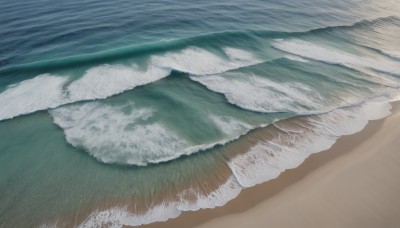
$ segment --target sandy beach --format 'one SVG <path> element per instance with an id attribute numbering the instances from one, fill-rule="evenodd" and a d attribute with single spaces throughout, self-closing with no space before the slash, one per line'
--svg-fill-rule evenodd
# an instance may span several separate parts
<path id="1" fill-rule="evenodd" d="M 397 196 L 400 191 L 400 143 L 398 139 L 400 135 L 400 106 L 397 102 L 393 104 L 392 115 L 385 119 L 372 121 L 362 131 L 353 135 L 341 137 L 329 150 L 311 156 L 297 168 L 285 171 L 278 178 L 245 190 L 236 198 L 223 207 L 183 213 L 179 218 L 162 223 L 158 223 L 142 226 L 147 228 L 166 227 L 197 227 L 201 228 L 226 227 L 400 227 L 400 201 Z"/>

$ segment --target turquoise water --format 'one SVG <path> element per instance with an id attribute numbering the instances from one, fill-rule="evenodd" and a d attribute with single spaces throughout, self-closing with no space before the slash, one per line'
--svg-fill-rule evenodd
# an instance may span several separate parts
<path id="1" fill-rule="evenodd" d="M 399 98 L 400 76 L 400 4 L 396 1 L 362 1 L 348 0 L 339 2 L 307 0 L 293 1 L 233 1 L 225 3 L 189 1 L 185 3 L 174 1 L 121 1 L 105 2 L 92 0 L 63 2 L 37 1 L 23 1 L 4 2 L 0 8 L 0 142 L 0 227 L 37 227 L 41 226 L 72 227 L 136 226 L 177 217 L 181 212 L 221 206 L 238 195 L 241 190 L 277 177 L 284 170 L 298 166 L 308 155 L 328 149 L 338 138 L 361 130 L 369 120 L 383 118 L 390 113 L 390 101 Z"/>

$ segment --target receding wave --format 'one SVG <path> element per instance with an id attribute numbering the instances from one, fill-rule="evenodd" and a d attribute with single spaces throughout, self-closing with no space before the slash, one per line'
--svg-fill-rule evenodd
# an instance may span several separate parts
<path id="1" fill-rule="evenodd" d="M 153 113 L 151 109 L 137 109 L 130 113 L 123 113 L 124 106 L 116 108 L 96 103 L 86 103 L 59 108 L 51 111 L 55 123 L 64 129 L 67 140 L 72 145 L 83 148 L 100 161 L 107 163 L 113 163 L 143 165 L 150 163 L 156 163 L 167 160 L 173 159 L 180 155 L 177 151 L 184 151 L 189 145 L 189 143 L 177 135 L 170 129 L 161 123 L 157 123 L 146 121 L 151 117 Z"/>
<path id="2" fill-rule="evenodd" d="M 278 121 L 268 126 L 257 129 L 242 137 L 237 141 L 227 144 L 221 152 L 225 155 L 227 164 L 231 172 L 227 178 L 221 178 L 218 187 L 205 192 L 195 188 L 188 188 L 169 197 L 139 213 L 127 206 L 113 207 L 105 210 L 93 211 L 78 227 L 95 227 L 110 225 L 117 227 L 128 226 L 138 226 L 177 217 L 184 211 L 193 211 L 205 208 L 212 208 L 224 205 L 238 195 L 241 190 L 275 178 L 285 170 L 294 168 L 301 164 L 311 154 L 323 151 L 331 147 L 339 137 L 355 133 L 364 128 L 368 121 L 382 118 L 390 114 L 390 105 L 385 98 L 377 98 L 356 105 L 337 109 L 325 114 L 300 116 Z"/>
<path id="3" fill-rule="evenodd" d="M 85 219 L 78 227 L 82 228 L 85 227 L 98 227 L 109 226 L 113 227 L 132 226 L 138 226 L 159 221 L 165 221 L 172 218 L 175 218 L 185 211 L 195 211 L 201 209 L 218 207 L 223 205 L 237 196 L 240 192 L 242 188 L 241 187 L 236 180 L 234 176 L 230 176 L 223 184 L 216 189 L 206 193 L 201 192 L 197 189 L 186 189 L 176 195 L 173 200 L 168 201 L 164 201 L 161 203 L 153 206 L 146 211 L 139 214 L 131 212 L 128 208 L 128 206 L 111 208 L 107 210 L 97 211 L 94 212 Z"/>
<path id="4" fill-rule="evenodd" d="M 250 187 L 277 177 L 282 172 L 287 169 L 295 168 L 303 162 L 305 158 L 314 153 L 326 150 L 332 146 L 339 137 L 356 133 L 364 128 L 368 121 L 383 118 L 390 114 L 391 105 L 383 100 L 377 99 L 356 105 L 344 108 L 340 108 L 324 114 L 297 117 L 279 121 L 267 127 L 251 133 L 246 136 L 254 139 L 249 146 L 242 150 L 233 149 L 230 151 L 228 146 L 225 150 L 230 158 L 228 163 L 239 183 L 245 187 Z"/>
<path id="5" fill-rule="evenodd" d="M 224 116 L 210 116 L 210 118 L 217 128 L 225 135 L 224 139 L 210 143 L 204 144 L 196 144 L 187 139 L 172 128 L 160 121 L 154 121 L 155 111 L 150 108 L 136 108 L 134 104 L 130 104 L 115 106 L 106 105 L 98 102 L 88 102 L 90 103 L 76 104 L 58 108 L 50 111 L 55 123 L 63 129 L 65 133 L 67 141 L 72 145 L 83 149 L 100 161 L 106 163 L 143 166 L 153 163 L 159 163 L 175 159 L 183 155 L 188 155 L 200 151 L 212 148 L 218 145 L 222 145 L 237 138 L 255 127 L 248 124 L 232 118 Z"/>

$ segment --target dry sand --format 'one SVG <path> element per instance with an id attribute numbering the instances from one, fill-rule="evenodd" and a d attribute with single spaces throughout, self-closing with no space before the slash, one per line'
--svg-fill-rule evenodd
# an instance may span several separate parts
<path id="1" fill-rule="evenodd" d="M 171 227 L 225 228 L 248 227 L 336 227 L 400 227 L 400 105 L 396 102 L 392 111 L 393 115 L 384 120 L 371 121 L 363 131 L 350 136 L 343 137 L 329 150 L 313 155 L 297 168 L 285 172 L 276 179 L 243 191 L 239 196 L 223 207 L 184 213 L 176 219 L 161 223 L 156 223 L 144 226 L 142 228 Z"/>

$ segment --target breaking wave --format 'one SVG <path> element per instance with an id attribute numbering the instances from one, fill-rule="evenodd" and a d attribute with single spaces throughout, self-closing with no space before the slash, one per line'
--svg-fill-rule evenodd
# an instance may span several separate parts
<path id="1" fill-rule="evenodd" d="M 225 48 L 225 53 L 229 57 L 225 59 L 203 49 L 193 47 L 177 52 L 167 53 L 163 55 L 156 55 L 151 57 L 146 70 L 141 70 L 137 65 L 103 65 L 89 69 L 82 77 L 74 81 L 65 76 L 45 74 L 8 86 L 4 92 L 0 93 L 0 106 L 4 107 L 0 112 L 0 121 L 42 110 L 45 110 L 63 105 L 80 101 L 103 99 L 161 79 L 170 75 L 172 70 L 180 71 L 194 75 L 203 75 L 221 73 L 230 70 L 259 63 L 260 61 L 251 54 L 243 50 L 232 48 Z"/>

